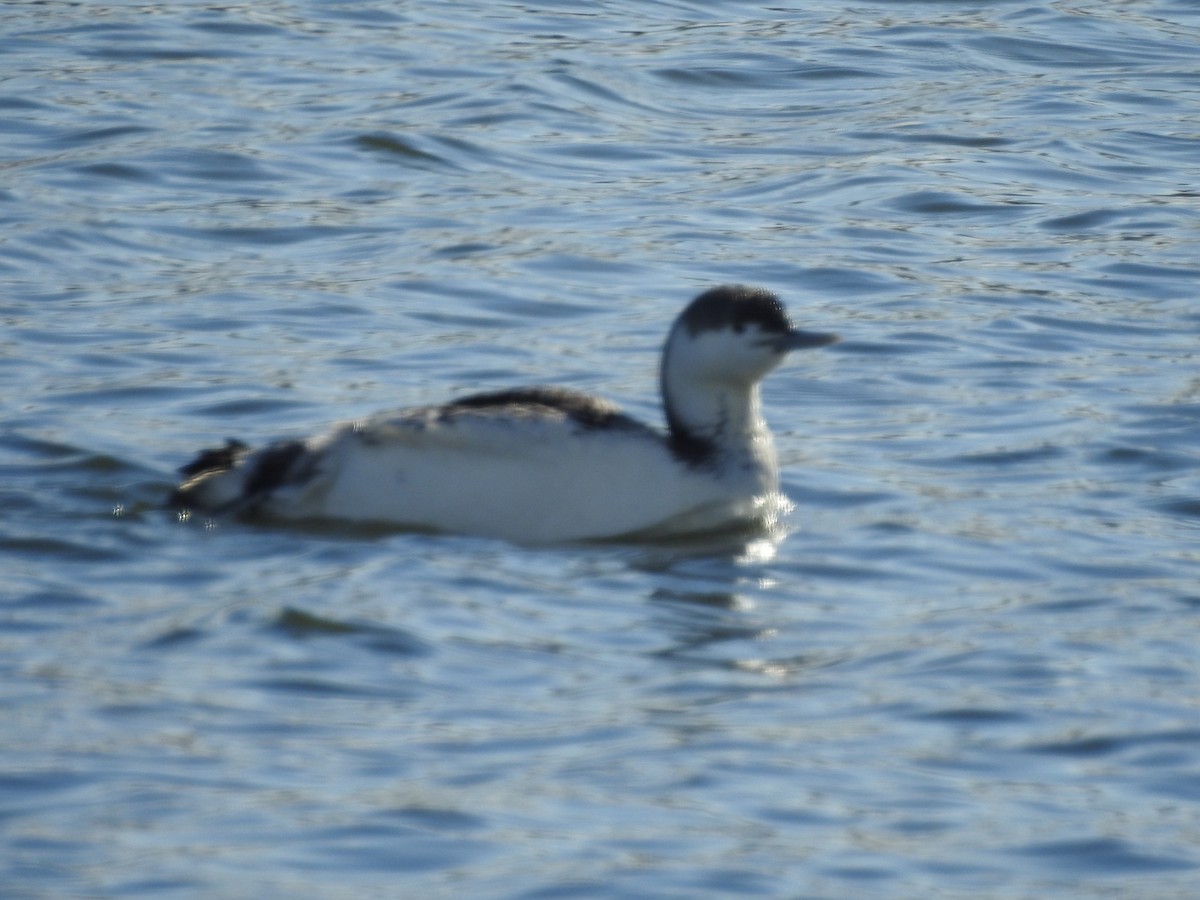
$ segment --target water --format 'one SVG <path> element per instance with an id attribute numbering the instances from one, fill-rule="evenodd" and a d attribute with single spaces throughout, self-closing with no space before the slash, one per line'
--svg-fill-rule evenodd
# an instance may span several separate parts
<path id="1" fill-rule="evenodd" d="M 0 597 L 0 880 L 6 896 L 617 897 L 1192 897 L 1200 860 L 1200 551 L 1200 377 L 1196 372 L 1200 230 L 1200 14 L 1190 1 L 811 3 L 791 9 L 736 2 L 473 4 L 278 3 L 12 4 L 0 11 L 0 416 Z M 841 331 L 843 344 L 796 360 L 767 384 L 766 400 L 796 511 L 779 545 L 525 548 L 469 538 L 180 524 L 160 508 L 178 464 L 226 435 L 261 441 L 370 411 L 516 383 L 553 382 L 601 392 L 654 419 L 654 356 L 671 317 L 699 289 L 735 280 L 778 289 L 802 326 Z"/>

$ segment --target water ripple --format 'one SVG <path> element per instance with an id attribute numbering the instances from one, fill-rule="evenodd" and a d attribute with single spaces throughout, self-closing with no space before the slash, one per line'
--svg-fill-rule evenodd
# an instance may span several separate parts
<path id="1" fill-rule="evenodd" d="M 721 3 L 302 5 L 10 4 L 5 10 L 0 209 L 0 475 L 2 783 L 0 881 L 15 895 L 194 893 L 481 895 L 1045 896 L 1189 896 L 1195 891 L 1196 735 L 1200 396 L 1196 348 L 1197 12 L 1189 2 L 810 5 L 788 9 Z M 794 508 L 778 541 L 534 551 L 471 538 L 182 520 L 161 506 L 182 461 L 213 440 L 308 434 L 335 420 L 508 384 L 554 381 L 604 393 L 657 422 L 656 353 L 672 315 L 700 288 L 737 279 L 777 289 L 803 326 L 842 332 L 840 346 L 788 362 L 762 392 Z"/>

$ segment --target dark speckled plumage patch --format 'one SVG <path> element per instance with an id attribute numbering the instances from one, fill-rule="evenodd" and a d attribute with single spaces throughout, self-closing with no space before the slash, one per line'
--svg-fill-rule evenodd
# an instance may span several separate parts
<path id="1" fill-rule="evenodd" d="M 615 404 L 597 397 L 567 388 L 537 386 L 471 395 L 454 400 L 441 408 L 451 416 L 456 409 L 514 408 L 536 413 L 539 408 L 559 412 L 584 429 L 593 430 L 611 429 L 649 431 L 646 426 L 624 413 Z"/>
<path id="2" fill-rule="evenodd" d="M 563 414 L 582 429 L 594 431 L 613 430 L 638 433 L 663 441 L 663 434 L 622 412 L 618 406 L 604 399 L 567 388 L 536 386 L 466 396 L 439 408 L 443 415 L 453 417 L 455 410 L 486 409 L 508 410 L 533 415 L 549 410 Z M 666 438 L 666 446 L 678 459 L 690 465 L 704 465 L 713 459 L 716 450 L 710 442 L 681 432 L 673 432 Z"/>
<path id="3" fill-rule="evenodd" d="M 233 439 L 228 439 L 222 447 L 206 449 L 202 451 L 189 463 L 179 468 L 179 472 L 185 479 L 194 477 L 201 474 L 226 471 L 233 467 L 241 456 L 248 450 L 248 446 L 243 442 Z"/>
<path id="4" fill-rule="evenodd" d="M 257 455 L 254 461 L 254 467 L 246 479 L 243 489 L 243 497 L 250 498 L 259 495 L 268 495 L 282 485 L 290 483 L 299 484 L 311 477 L 312 471 L 297 471 L 297 462 L 305 456 L 307 448 L 303 442 L 295 440 L 281 442 L 268 446 Z"/>

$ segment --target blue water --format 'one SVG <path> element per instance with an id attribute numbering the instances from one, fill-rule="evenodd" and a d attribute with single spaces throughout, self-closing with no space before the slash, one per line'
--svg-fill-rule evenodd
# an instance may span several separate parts
<path id="1" fill-rule="evenodd" d="M 805 3 L 792 8 L 737 2 L 372 3 L 276 1 L 256 4 L 23 3 L 0 8 L 0 879 L 4 897 L 265 896 L 342 897 L 1191 897 L 1200 873 L 1200 8 L 1189 0 Z M 737 280 L 778 290 L 803 326 L 841 332 L 843 343 L 798 359 L 767 382 L 765 400 L 796 509 L 777 545 L 525 548 L 475 538 L 181 523 L 161 508 L 178 464 L 227 435 L 262 441 L 375 410 L 513 384 L 547 381 L 600 392 L 654 420 L 656 352 L 672 316 L 699 289 Z"/>

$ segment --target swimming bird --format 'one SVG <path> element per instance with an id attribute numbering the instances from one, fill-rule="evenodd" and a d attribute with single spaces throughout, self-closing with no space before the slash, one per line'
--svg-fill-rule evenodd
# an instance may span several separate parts
<path id="1" fill-rule="evenodd" d="M 771 522 L 784 504 L 772 436 L 762 416 L 758 383 L 791 351 L 833 344 L 838 336 L 794 329 L 778 296 L 764 289 L 730 284 L 702 292 L 677 316 L 662 350 L 659 374 L 666 431 L 641 423 L 607 400 L 566 388 L 538 386 L 475 394 L 443 404 L 390 412 L 339 425 L 314 438 L 279 441 L 255 450 L 237 440 L 204 452 L 180 470 L 183 480 L 173 495 L 173 504 L 185 511 L 280 520 L 333 520 L 500 538 L 525 543 L 674 537 Z"/>

